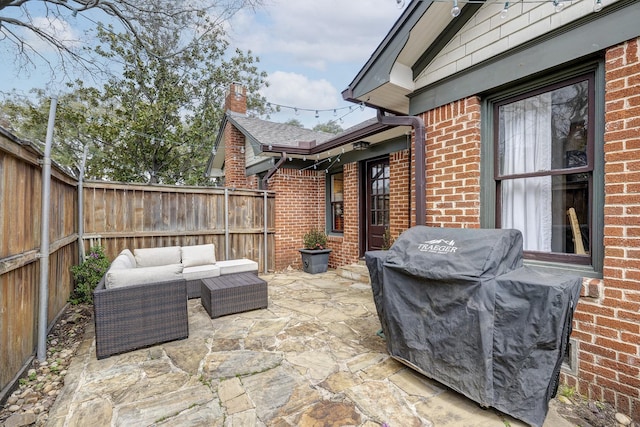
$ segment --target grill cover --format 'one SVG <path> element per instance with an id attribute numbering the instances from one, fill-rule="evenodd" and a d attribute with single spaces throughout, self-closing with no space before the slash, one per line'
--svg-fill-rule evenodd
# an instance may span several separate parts
<path id="1" fill-rule="evenodd" d="M 548 401 L 555 395 L 560 368 L 571 330 L 572 315 L 581 289 L 581 278 L 545 273 L 522 266 L 522 235 L 516 230 L 472 229 L 453 229 L 418 226 L 406 231 L 398 238 L 390 250 L 366 252 L 365 257 L 370 274 L 374 300 L 391 356 L 429 377 L 463 394 L 483 406 L 491 406 L 535 426 L 542 425 L 548 409 Z"/>

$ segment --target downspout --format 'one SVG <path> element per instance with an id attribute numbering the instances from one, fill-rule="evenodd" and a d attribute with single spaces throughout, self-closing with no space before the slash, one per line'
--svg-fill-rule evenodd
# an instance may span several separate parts
<path id="1" fill-rule="evenodd" d="M 412 116 L 387 116 L 378 108 L 377 115 L 377 119 L 379 123 L 392 126 L 412 126 L 415 136 L 415 176 L 416 194 L 415 198 L 416 206 L 416 225 L 425 225 L 426 221 L 426 171 L 425 148 L 425 127 L 424 122 L 420 117 Z"/>
<path id="2" fill-rule="evenodd" d="M 263 189 L 267 190 L 268 186 L 268 179 L 275 174 L 282 164 L 286 161 L 287 157 L 287 156 L 286 152 L 282 152 L 280 160 L 274 165 L 274 167 L 269 170 L 263 178 L 262 182 L 263 184 Z"/>

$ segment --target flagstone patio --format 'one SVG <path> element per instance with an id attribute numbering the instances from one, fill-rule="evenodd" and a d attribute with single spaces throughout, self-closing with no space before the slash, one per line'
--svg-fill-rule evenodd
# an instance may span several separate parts
<path id="1" fill-rule="evenodd" d="M 198 299 L 189 300 L 189 338 L 100 360 L 96 359 L 93 329 L 89 330 L 65 377 L 65 385 L 49 415 L 48 426 L 110 425 L 115 426 L 178 426 L 380 426 L 465 426 L 484 427 L 525 426 L 521 422 L 491 409 L 482 409 L 477 404 L 408 368 L 388 356 L 384 340 L 376 334 L 380 327 L 369 284 L 340 276 L 334 271 L 313 275 L 297 271 L 260 276 L 269 283 L 269 305 L 267 309 L 210 319 Z M 571 426 L 551 409 L 544 427 Z"/>

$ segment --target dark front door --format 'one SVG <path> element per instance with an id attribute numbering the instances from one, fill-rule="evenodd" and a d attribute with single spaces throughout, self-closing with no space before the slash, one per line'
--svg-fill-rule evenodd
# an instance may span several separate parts
<path id="1" fill-rule="evenodd" d="M 367 161 L 366 166 L 366 209 L 365 213 L 366 221 L 366 250 L 378 250 L 383 248 L 384 233 L 389 224 L 389 199 L 390 183 L 389 162 L 388 158 Z"/>

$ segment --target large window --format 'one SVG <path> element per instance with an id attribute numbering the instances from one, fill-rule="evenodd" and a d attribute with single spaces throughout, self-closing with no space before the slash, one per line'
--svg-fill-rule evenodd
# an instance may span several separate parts
<path id="1" fill-rule="evenodd" d="M 343 173 L 337 173 L 330 176 L 330 192 L 331 214 L 331 231 L 340 233 L 344 232 L 344 213 L 343 196 L 344 192 L 343 187 Z"/>
<path id="2" fill-rule="evenodd" d="M 529 259 L 590 265 L 594 233 L 593 226 L 594 133 L 595 100 L 594 73 L 589 73 L 493 103 L 493 129 L 495 197 L 495 226 L 499 228 L 515 228 L 523 233 L 525 257 Z"/>

